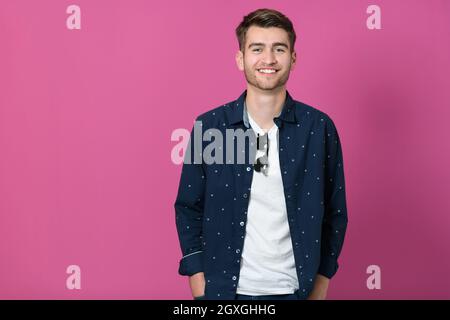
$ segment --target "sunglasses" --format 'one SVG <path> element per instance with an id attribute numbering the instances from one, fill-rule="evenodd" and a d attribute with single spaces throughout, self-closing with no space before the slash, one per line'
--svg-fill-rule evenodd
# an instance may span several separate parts
<path id="1" fill-rule="evenodd" d="M 265 175 L 267 176 L 268 174 L 268 158 L 269 144 L 268 133 L 267 133 L 263 135 L 257 135 L 257 150 L 266 152 L 262 156 L 258 157 L 254 165 L 254 170 L 257 172 L 261 172 Z"/>

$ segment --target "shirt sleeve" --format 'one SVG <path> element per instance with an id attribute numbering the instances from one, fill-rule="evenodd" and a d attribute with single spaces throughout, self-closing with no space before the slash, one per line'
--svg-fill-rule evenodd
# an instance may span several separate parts
<path id="1" fill-rule="evenodd" d="M 345 183 L 344 176 L 343 155 L 339 136 L 336 128 L 332 120 L 329 117 L 326 126 L 325 141 L 326 145 L 325 166 L 325 195 L 324 202 L 325 210 L 322 228 L 321 247 L 321 258 L 318 273 L 330 279 L 335 275 L 339 266 L 338 262 L 338 258 L 342 249 L 348 221 L 347 213 Z"/>
<path id="2" fill-rule="evenodd" d="M 186 151 L 182 168 L 177 197 L 174 205 L 175 209 L 176 225 L 181 249 L 183 257 L 180 260 L 178 274 L 190 276 L 196 273 L 203 271 L 202 231 L 205 186 L 206 182 L 206 177 L 202 163 L 194 163 L 194 146 L 194 128 L 191 132 L 190 139 Z"/>

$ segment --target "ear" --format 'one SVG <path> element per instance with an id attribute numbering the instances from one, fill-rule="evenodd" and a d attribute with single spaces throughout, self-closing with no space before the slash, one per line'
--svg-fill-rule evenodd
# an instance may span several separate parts
<path id="1" fill-rule="evenodd" d="M 236 54 L 236 58 L 235 56 L 237 66 L 240 71 L 244 71 L 244 64 L 243 57 L 243 53 L 240 49 Z"/>
<path id="2" fill-rule="evenodd" d="M 291 54 L 291 71 L 295 69 L 296 64 L 297 60 L 297 56 L 296 51 L 293 51 Z"/>

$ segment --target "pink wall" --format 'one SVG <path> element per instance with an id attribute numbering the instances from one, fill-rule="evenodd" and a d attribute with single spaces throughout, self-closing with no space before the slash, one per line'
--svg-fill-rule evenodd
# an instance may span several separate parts
<path id="1" fill-rule="evenodd" d="M 68 1 L 27 1 L 8 0 L 0 2 L 0 298 L 59 298 L 64 299 L 93 298 L 182 299 L 190 297 L 187 279 L 176 274 L 181 255 L 175 227 L 173 206 L 181 167 L 172 163 L 170 155 L 175 143 L 169 139 L 176 128 L 190 128 L 195 115 L 238 97 L 245 87 L 244 77 L 233 64 L 237 43 L 233 32 L 243 15 L 259 7 L 278 8 L 292 19 L 298 34 L 298 64 L 287 86 L 294 98 L 323 110 L 333 118 L 339 130 L 344 151 L 349 217 L 348 233 L 340 261 L 341 268 L 331 283 L 329 298 L 337 299 L 450 298 L 450 132 L 448 121 L 450 114 L 450 2 L 446 0 L 310 1 L 144 1 L 79 0 L 74 3 L 81 7 L 81 30 L 67 30 L 66 25 Z M 66 267 L 72 264 L 81 266 L 81 290 L 66 289 Z M 371 3 L 381 7 L 382 30 L 368 30 L 366 9 Z M 373 263 L 381 268 L 381 290 L 368 290 L 366 268 Z"/>

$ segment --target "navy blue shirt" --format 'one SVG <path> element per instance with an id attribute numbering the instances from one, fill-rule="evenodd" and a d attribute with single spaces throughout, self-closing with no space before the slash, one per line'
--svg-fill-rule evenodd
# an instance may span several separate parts
<path id="1" fill-rule="evenodd" d="M 338 258 L 343 245 L 347 224 L 347 215 L 342 148 L 337 130 L 331 118 L 323 112 L 309 105 L 296 101 L 286 91 L 286 99 L 280 115 L 273 120 L 279 129 L 279 158 L 287 210 L 287 214 L 299 286 L 299 299 L 306 299 L 312 291 L 316 275 L 320 274 L 331 279 L 338 269 Z M 245 163 L 218 163 L 208 164 L 203 161 L 199 163 L 193 160 L 183 164 L 177 197 L 175 203 L 176 223 L 182 254 L 179 267 L 179 274 L 189 276 L 199 272 L 205 272 L 205 299 L 235 299 L 237 285 L 239 280 L 241 256 L 244 242 L 252 179 L 254 172 L 251 157 L 245 156 Z M 246 119 L 244 106 L 246 90 L 238 99 L 202 114 L 196 119 L 202 123 L 202 132 L 211 129 L 218 129 L 226 136 L 225 129 L 234 129 L 251 130 Z M 192 131 L 186 157 L 193 157 L 194 139 Z M 211 141 L 201 141 L 202 152 Z M 245 151 L 249 153 L 249 146 L 245 145 Z M 236 160 L 236 154 L 242 151 L 236 149 L 234 152 Z"/>

